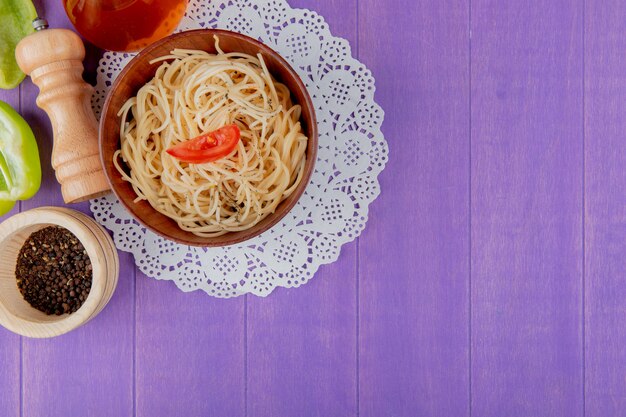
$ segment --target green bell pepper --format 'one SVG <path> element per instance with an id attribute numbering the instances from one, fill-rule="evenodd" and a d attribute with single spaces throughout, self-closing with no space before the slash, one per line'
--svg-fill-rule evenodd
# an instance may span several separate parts
<path id="1" fill-rule="evenodd" d="M 41 168 L 37 144 L 33 132 L 25 120 L 7 103 L 0 101 L 0 216 L 12 209 L 17 200 L 24 200 L 32 197 L 39 189 L 41 182 Z"/>
<path id="2" fill-rule="evenodd" d="M 35 8 L 31 0 L 1 0 L 0 13 L 0 88 L 7 89 L 15 88 L 24 79 L 25 75 L 18 66 L 15 57 L 15 49 L 18 42 L 27 35 L 33 32 L 32 22 L 37 16 Z"/>

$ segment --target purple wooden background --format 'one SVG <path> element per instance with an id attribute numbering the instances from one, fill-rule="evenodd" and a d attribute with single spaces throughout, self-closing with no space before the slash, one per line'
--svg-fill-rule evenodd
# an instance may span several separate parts
<path id="1" fill-rule="evenodd" d="M 280 289 L 264 300 L 252 296 L 220 301 L 199 293 L 183 294 L 171 283 L 154 281 L 137 272 L 129 254 L 121 253 L 122 270 L 116 295 L 102 314 L 81 329 L 50 341 L 21 338 L 0 328 L 0 416 L 338 416 L 626 416 L 626 3 L 621 0 L 307 0 L 291 0 L 292 6 L 312 8 L 325 16 L 333 32 L 349 40 L 357 57 L 374 72 L 378 101 L 387 112 L 383 129 L 390 146 L 390 162 L 380 178 L 382 194 L 371 207 L 369 224 L 360 239 L 344 247 L 338 262 L 322 268 L 309 284 L 294 290 Z M 0 92 L 0 98 L 16 107 L 33 127 L 40 144 L 45 178 L 40 194 L 17 207 L 22 210 L 63 202 L 49 163 L 51 134 L 47 118 L 34 104 L 38 90 L 27 80 L 18 89 Z M 59 0 L 39 0 L 36 5 L 55 27 L 70 27 Z M 90 48 L 86 77 L 93 80 L 99 51 Z"/>

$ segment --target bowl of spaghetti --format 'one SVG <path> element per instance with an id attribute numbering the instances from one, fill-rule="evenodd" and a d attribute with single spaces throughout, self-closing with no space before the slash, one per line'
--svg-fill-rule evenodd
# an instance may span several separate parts
<path id="1" fill-rule="evenodd" d="M 317 151 L 317 127 L 314 107 L 305 86 L 297 74 L 279 54 L 260 42 L 244 35 L 224 30 L 203 29 L 174 34 L 147 47 L 131 60 L 114 82 L 104 105 L 100 122 L 100 150 L 103 166 L 112 190 L 137 221 L 159 235 L 182 244 L 207 247 L 231 245 L 251 239 L 275 225 L 291 210 L 303 193 L 312 173 Z"/>

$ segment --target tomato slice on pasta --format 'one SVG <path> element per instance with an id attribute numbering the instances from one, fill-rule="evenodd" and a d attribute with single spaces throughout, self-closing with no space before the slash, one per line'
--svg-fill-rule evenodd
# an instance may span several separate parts
<path id="1" fill-rule="evenodd" d="M 237 125 L 231 124 L 222 127 L 214 131 L 180 143 L 166 150 L 166 152 L 181 161 L 194 164 L 199 164 L 217 161 L 230 154 L 236 147 L 240 139 L 240 131 Z"/>

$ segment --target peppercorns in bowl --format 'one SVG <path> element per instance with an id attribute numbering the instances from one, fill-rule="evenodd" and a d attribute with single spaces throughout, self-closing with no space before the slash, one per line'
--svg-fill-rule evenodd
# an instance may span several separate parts
<path id="1" fill-rule="evenodd" d="M 18 255 L 15 273 L 19 290 L 26 301 L 33 307 L 49 315 L 53 314 L 58 315 L 75 312 L 80 308 L 87 297 L 90 290 L 93 275 L 91 262 L 86 250 L 77 237 L 68 230 L 60 226 L 46 226 L 30 235 L 22 247 Z"/>
<path id="2" fill-rule="evenodd" d="M 13 332 L 26 336 L 39 338 L 56 336 L 67 332 L 85 323 L 98 314 L 111 298 L 117 283 L 119 268 L 117 252 L 109 235 L 93 219 L 77 211 L 55 207 L 46 207 L 31 210 L 15 215 L 0 224 L 0 324 Z"/>

